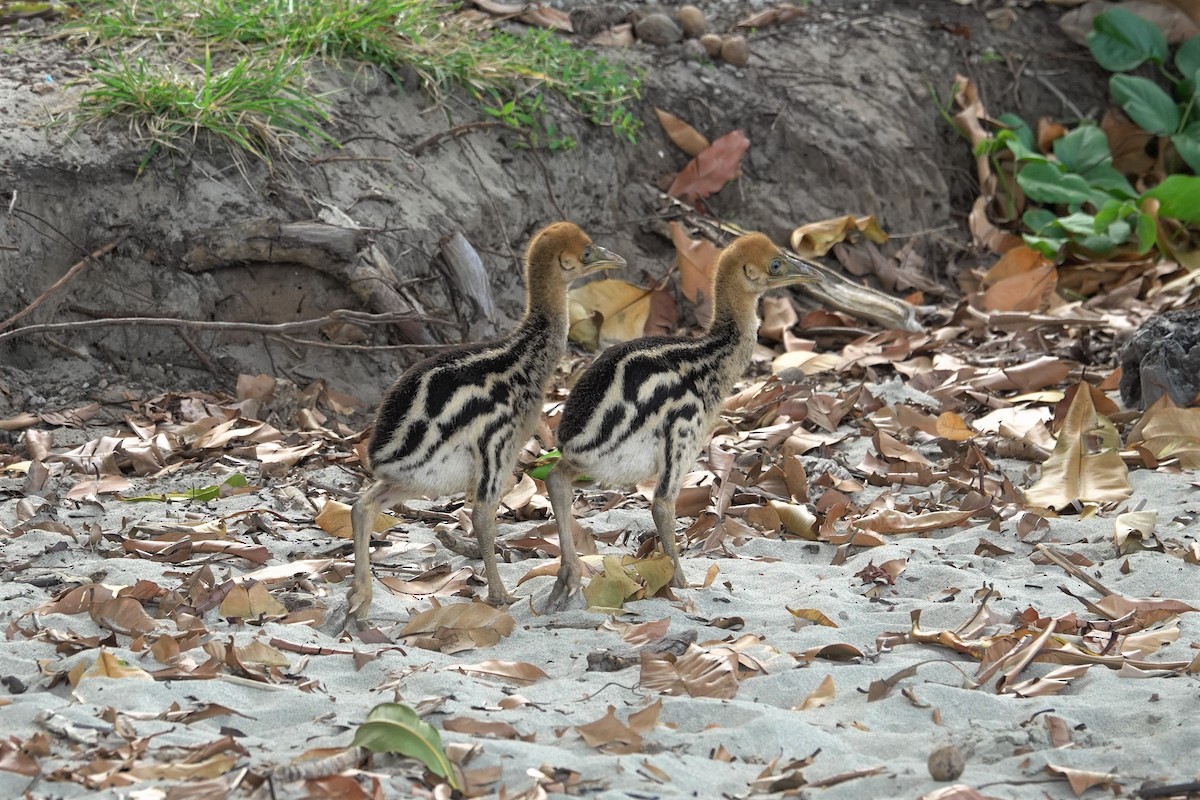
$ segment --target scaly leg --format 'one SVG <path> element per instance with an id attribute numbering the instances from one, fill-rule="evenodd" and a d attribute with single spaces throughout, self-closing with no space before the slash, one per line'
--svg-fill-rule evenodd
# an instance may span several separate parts
<path id="1" fill-rule="evenodd" d="M 675 493 L 661 494 L 656 491 L 652 504 L 652 517 L 654 521 L 658 538 L 665 554 L 672 560 L 674 569 L 671 586 L 678 588 L 688 588 L 688 583 L 682 570 L 675 532 L 676 519 L 675 508 L 677 489 Z"/>
<path id="2" fill-rule="evenodd" d="M 485 570 L 488 588 L 487 604 L 497 607 L 510 605 L 517 599 L 506 591 L 498 570 L 495 548 L 497 500 L 477 498 L 472 509 L 472 522 L 474 533 L 480 548 Z"/>
<path id="3" fill-rule="evenodd" d="M 354 542 L 354 575 L 348 597 L 349 608 L 348 615 L 353 617 L 358 627 L 363 630 L 368 624 L 368 617 L 373 594 L 371 578 L 369 543 L 380 508 L 386 500 L 388 507 L 401 499 L 401 493 L 394 487 L 382 481 L 377 481 L 362 493 L 352 508 L 351 517 Z"/>
<path id="4" fill-rule="evenodd" d="M 572 514 L 573 480 L 577 470 L 563 458 L 555 466 L 547 476 L 545 482 L 558 529 L 560 549 L 560 564 L 556 581 L 547 602 L 545 612 L 566 610 L 574 596 L 580 591 L 581 568 L 573 537 Z"/>

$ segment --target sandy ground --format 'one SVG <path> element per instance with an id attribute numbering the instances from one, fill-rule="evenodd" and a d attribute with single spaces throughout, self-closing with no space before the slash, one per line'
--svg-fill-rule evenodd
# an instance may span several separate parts
<path id="1" fill-rule="evenodd" d="M 488 795 L 517 796 L 534 788 L 533 768 L 576 770 L 574 792 L 605 798 L 738 797 L 772 788 L 759 777 L 788 775 L 787 764 L 812 757 L 800 772 L 809 784 L 866 771 L 832 786 L 793 790 L 811 798 L 919 797 L 945 786 L 931 779 L 925 760 L 939 746 L 954 745 L 967 760 L 960 782 L 1001 798 L 1069 797 L 1074 794 L 1062 776 L 1046 772 L 1049 765 L 1110 774 L 1127 795 L 1148 780 L 1176 783 L 1200 779 L 1194 755 L 1200 736 L 1200 695 L 1195 675 L 1092 668 L 1052 696 L 1023 698 L 997 692 L 995 679 L 970 689 L 978 662 L 944 647 L 908 644 L 879 648 L 880 635 L 908 630 L 912 611 L 920 611 L 922 630 L 957 630 L 975 615 L 983 587 L 992 587 L 990 632 L 1011 631 L 1010 618 L 1032 608 L 1044 616 L 1096 617 L 1059 587 L 1095 603 L 1099 594 L 1058 567 L 1033 563 L 1034 541 L 1053 542 L 1061 554 L 1091 559 L 1088 573 L 1125 598 L 1172 598 L 1200 608 L 1199 567 L 1158 551 L 1116 555 L 1111 515 L 1050 520 L 1049 532 L 1020 540 L 1016 522 L 940 529 L 925 536 L 891 537 L 884 547 L 857 549 L 835 567 L 833 544 L 753 537 L 729 543 L 725 556 L 690 551 L 684 563 L 695 586 L 714 565 L 719 571 L 710 585 L 677 592 L 679 597 L 629 601 L 619 618 L 580 610 L 538 616 L 526 598 L 543 599 L 553 579 L 540 576 L 517 587 L 513 632 L 491 647 L 446 654 L 399 641 L 409 616 L 432 607 L 429 597 L 376 590 L 371 642 L 344 631 L 346 582 L 329 582 L 350 569 L 343 544 L 314 526 L 314 510 L 326 494 L 311 487 L 356 484 L 344 468 L 296 469 L 259 490 L 206 503 L 62 502 L 51 512 L 73 535 L 40 528 L 3 537 L 2 617 L 8 633 L 0 647 L 0 730 L 14 744 L 48 733 L 50 753 L 39 756 L 41 779 L 0 770 L 2 797 L 182 797 L 184 782 L 175 779 L 129 782 L 132 749 L 145 748 L 137 765 L 184 762 L 229 734 L 237 742 L 221 779 L 228 784 L 243 766 L 255 777 L 230 796 L 245 796 L 262 776 L 313 749 L 345 747 L 372 706 L 394 700 L 420 708 L 448 742 L 477 746 L 467 769 Z M 230 524 L 228 540 L 265 546 L 271 555 L 262 568 L 301 562 L 292 572 L 322 576 L 294 581 L 275 575 L 267 584 L 292 612 L 317 609 L 318 624 L 244 624 L 208 609 L 195 625 L 209 642 L 272 643 L 288 665 L 256 677 L 225 666 L 208 680 L 85 677 L 73 685 L 62 674 L 97 659 L 99 638 L 116 657 L 150 672 L 165 668 L 143 645 L 178 625 L 161 619 L 134 650 L 132 635 L 109 633 L 88 615 L 38 611 L 52 596 L 93 581 L 116 589 L 144 581 L 174 590 L 208 562 L 217 583 L 261 569 L 245 560 L 196 557 L 179 565 L 123 556 L 118 541 L 137 538 L 137 527 L 238 518 L 254 508 L 276 522 L 273 534 Z M 616 672 L 588 670 L 589 653 L 628 649 L 620 634 L 628 625 L 667 619 L 669 634 L 692 634 L 705 650 L 732 644 L 744 658 L 735 697 L 666 696 L 641 685 L 638 665 Z M 1200 499 L 1188 474 L 1132 471 L 1133 499 L 1159 512 L 1159 537 L 1190 542 Z M 376 562 L 377 573 L 410 576 L 446 562 L 461 579 L 479 566 L 436 545 L 431 524 L 405 522 L 389 534 L 394 546 Z M 609 740 L 592 747 L 577 729 L 613 710 L 620 721 L 659 702 L 662 709 L 625 749 Z M 414 762 L 381 755 L 363 785 L 380 780 L 385 796 L 407 796 L 422 773 Z M 625 530 L 636 536 L 653 528 L 647 510 L 625 506 L 584 519 L 593 531 Z M 168 478 L 136 479 L 127 494 L 194 488 L 228 467 L 188 468 Z M 1178 616 L 1179 638 L 1148 658 L 1160 661 L 1192 660 L 1200 637 L 1198 614 Z M 528 684 L 464 669 L 491 661 L 532 663 L 546 674 Z M 23 477 L 0 478 L 0 526 L 18 528 Z M 507 723 L 501 738 L 446 730 L 459 718 Z M 894 583 L 865 583 L 859 572 L 893 559 L 908 559 Z M 110 759 L 111 787 L 98 792 L 81 776 L 100 759 Z M 509 587 L 545 560 L 530 559 L 500 564 Z M 189 722 L 165 717 L 174 708 L 197 709 L 219 703 L 221 714 Z M 797 624 L 788 607 L 818 609 L 838 626 Z M 914 667 L 883 700 L 869 701 L 868 686 Z M 813 655 L 821 646 L 845 644 L 861 654 L 844 661 Z M 829 677 L 835 690 L 825 705 L 798 710 Z M 501 537 L 529 534 L 533 521 L 502 525 Z M 982 538 L 1012 553 L 994 556 L 976 554 Z M 278 796 L 301 796 L 301 784 L 275 781 Z M 1020 679 L 1044 676 L 1058 665 L 1033 663 Z M 599 552 L 626 555 L 634 546 L 619 539 Z M 183 654 L 194 667 L 208 658 L 195 648 Z M 48 482 L 65 493 L 74 476 Z M 472 575 L 466 594 L 483 589 Z M 843 447 L 864 452 L 862 439 Z"/>

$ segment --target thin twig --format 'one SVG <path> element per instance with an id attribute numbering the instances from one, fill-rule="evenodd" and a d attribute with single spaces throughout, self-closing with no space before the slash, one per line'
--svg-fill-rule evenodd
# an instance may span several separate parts
<path id="1" fill-rule="evenodd" d="M 423 140 L 412 147 L 410 152 L 414 156 L 419 156 L 427 149 L 437 144 L 444 139 L 450 137 L 456 137 L 477 130 L 493 128 L 504 128 L 510 130 L 519 130 L 512 126 L 498 120 L 481 120 L 458 125 L 433 135 Z"/>
<path id="2" fill-rule="evenodd" d="M 213 376 L 219 378 L 229 376 L 229 371 L 213 360 L 187 333 L 184 329 L 176 327 L 175 332 L 193 354 Z"/>
<path id="3" fill-rule="evenodd" d="M 1038 544 L 1034 548 L 1041 552 L 1052 562 L 1073 576 L 1084 582 L 1104 597 L 1111 596 L 1113 592 L 1096 579 L 1089 575 L 1056 551 L 1055 549 L 1044 544 Z"/>
<path id="4" fill-rule="evenodd" d="M 402 313 L 373 314 L 343 310 L 338 310 L 324 317 L 294 322 L 274 324 L 191 320 L 176 318 L 138 317 L 102 318 L 91 320 L 31 325 L 0 334 L 0 342 L 15 337 L 56 331 L 88 329 L 105 326 L 127 326 L 170 327 L 188 330 L 205 330 L 251 332 L 274 334 L 286 334 L 319 328 L 332 322 L 345 321 L 368 324 L 385 324 L 397 322 L 422 322 L 441 325 L 451 325 L 447 321 L 416 314 Z"/>
<path id="5" fill-rule="evenodd" d="M 289 343 L 305 347 L 312 347 L 359 352 L 415 351 L 439 352 L 459 345 L 453 344 L 433 344 L 429 345 L 413 344 L 387 345 L 373 345 L 347 344 L 294 337 L 284 335 L 273 338 Z"/>
<path id="6" fill-rule="evenodd" d="M 1031 71 L 1026 72 L 1033 77 L 1060 100 L 1064 106 L 1076 115 L 1076 119 L 1084 121 L 1087 117 L 1066 95 L 1049 81 L 1045 76 L 1038 72 Z"/>
<path id="7" fill-rule="evenodd" d="M 62 288 L 93 261 L 107 254 L 117 247 L 126 238 L 126 234 L 122 234 L 115 239 L 90 253 L 80 261 L 70 267 L 63 276 L 25 308 L 0 324 L 0 331 L 5 330 L 46 302 L 51 296 Z"/>

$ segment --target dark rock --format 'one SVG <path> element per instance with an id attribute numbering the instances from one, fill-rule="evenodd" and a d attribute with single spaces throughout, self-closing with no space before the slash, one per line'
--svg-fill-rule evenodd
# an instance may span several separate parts
<path id="1" fill-rule="evenodd" d="M 629 11 L 626 7 L 619 5 L 590 5 L 576 8 L 569 11 L 569 16 L 574 32 L 584 36 L 591 37 L 626 21 L 629 15 Z"/>
<path id="2" fill-rule="evenodd" d="M 1120 391 L 1123 403 L 1130 408 L 1147 408 L 1165 394 L 1179 407 L 1195 405 L 1200 394 L 1200 307 L 1167 312 L 1149 319 L 1141 325 L 1127 343 L 1122 353 Z"/>
<path id="3" fill-rule="evenodd" d="M 681 41 L 683 37 L 682 31 L 672 19 L 663 13 L 651 13 L 640 17 L 634 24 L 635 34 L 640 41 L 659 46 L 665 46 Z"/>

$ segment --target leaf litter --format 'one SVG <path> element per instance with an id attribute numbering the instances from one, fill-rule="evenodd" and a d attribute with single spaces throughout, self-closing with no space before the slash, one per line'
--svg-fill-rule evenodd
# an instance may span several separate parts
<path id="1" fill-rule="evenodd" d="M 898 708 L 923 710 L 932 727 L 947 725 L 973 693 L 1062 700 L 1073 723 L 1090 703 L 1135 705 L 1141 687 L 1200 673 L 1194 571 L 1200 564 L 1191 501 L 1156 497 L 1165 481 L 1200 464 L 1200 410 L 1160 402 L 1143 413 L 1123 410 L 1111 398 L 1116 337 L 1180 298 L 1151 272 L 1141 272 L 1152 292 L 1108 305 L 1102 293 L 1067 303 L 1059 293 L 1065 274 L 1011 239 L 990 216 L 1000 182 L 987 163 L 971 230 L 1002 258 L 961 276 L 965 302 L 923 332 L 858 331 L 837 313 L 800 311 L 786 295 L 766 300 L 761 345 L 680 496 L 680 531 L 692 587 L 671 593 L 669 561 L 656 554 L 647 518 L 649 492 L 581 491 L 575 510 L 600 545 L 587 563 L 584 623 L 540 617 L 519 603 L 506 611 L 483 605 L 474 562 L 458 560 L 436 542 L 471 530 L 461 497 L 414 502 L 376 519 L 371 560 L 386 592 L 379 629 L 344 632 L 350 504 L 361 483 L 367 407 L 318 381 L 304 388 L 264 376 L 240 376 L 237 394 L 173 393 L 0 419 L 23 443 L 0 451 L 0 529 L 5 573 L 31 593 L 6 623 L 7 641 L 39 652 L 34 689 L 3 698 L 5 706 L 70 688 L 85 700 L 73 717 L 0 739 L 0 772 L 99 789 L 165 781 L 236 791 L 231 776 L 247 749 L 210 719 L 251 727 L 264 716 L 253 691 L 288 698 L 302 728 L 317 722 L 332 772 L 299 778 L 314 796 L 343 793 L 342 769 L 376 787 L 345 733 L 368 723 L 394 730 L 437 769 L 407 771 L 408 786 L 426 793 L 451 776 L 471 796 L 520 790 L 509 774 L 467 763 L 500 740 L 610 756 L 639 754 L 637 775 L 654 787 L 686 779 L 660 751 L 677 747 L 730 769 L 746 792 L 794 793 L 804 786 L 867 785 L 891 768 L 789 753 L 766 764 L 742 739 L 738 715 L 752 708 L 762 730 L 804 728 L 820 741 L 823 722 L 887 736 Z M 573 337 L 596 346 L 704 320 L 716 247 L 674 221 L 675 263 L 650 287 L 605 280 L 574 296 Z M 873 217 L 851 215 L 796 227 L 796 248 L 831 253 L 855 274 L 919 292 L 911 255 L 895 249 Z M 536 594 L 555 570 L 558 547 L 543 484 L 535 471 L 504 496 L 500 551 Z M 685 120 L 661 113 L 669 136 L 694 159 L 672 182 L 671 194 L 697 205 L 735 179 L 749 141 L 736 132 L 709 141 Z M 142 711 L 89 700 L 107 681 L 134 682 L 165 698 L 155 720 L 208 733 L 202 745 L 180 751 L 153 744 Z M 562 765 L 545 764 L 524 774 L 528 796 L 611 784 L 613 773 L 589 783 Z M 300 751 L 262 747 L 249 762 L 248 787 L 302 772 Z M 632 649 L 610 680 L 569 666 L 599 641 Z M 1057 758 L 1037 762 L 1079 791 L 1129 780 L 1110 771 L 1063 766 Z M 545 462 L 566 380 L 547 399 L 549 422 L 522 455 L 523 467 Z M 986 119 L 970 84 L 963 84 L 958 121 L 971 132 Z M 412 705 L 368 717 L 375 693 L 391 691 Z M 225 687 L 210 699 L 177 695 L 201 685 Z M 338 691 L 342 708 L 327 712 L 329 691 Z M 865 702 L 889 707 L 888 716 L 870 714 Z M 704 712 L 717 702 L 738 713 Z"/>

